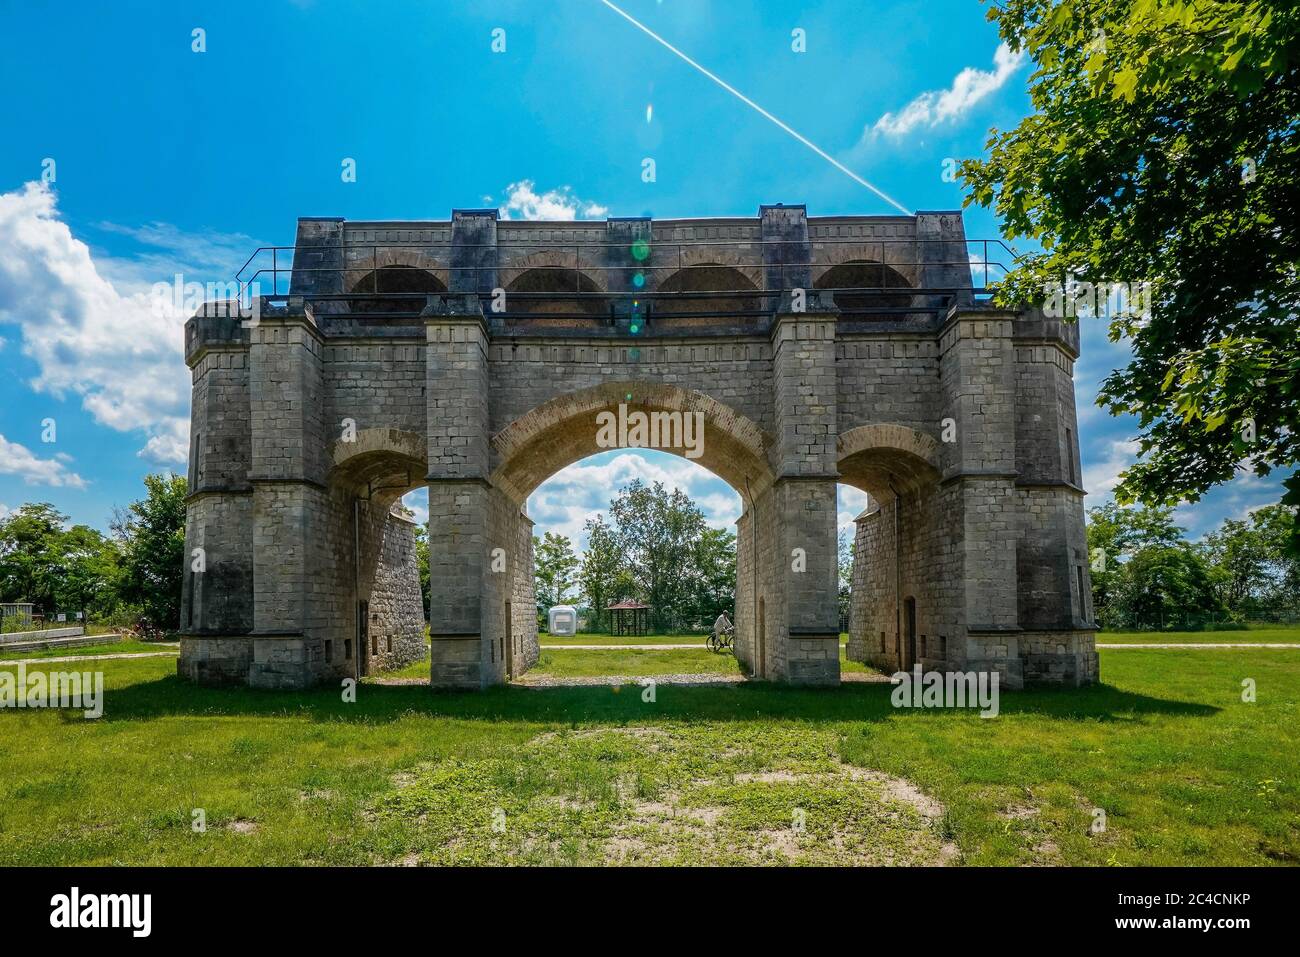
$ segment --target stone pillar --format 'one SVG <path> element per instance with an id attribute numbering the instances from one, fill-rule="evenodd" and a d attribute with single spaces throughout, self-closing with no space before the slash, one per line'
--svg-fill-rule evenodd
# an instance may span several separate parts
<path id="1" fill-rule="evenodd" d="M 964 307 L 972 305 L 972 268 L 969 261 L 962 214 L 958 211 L 939 211 L 935 212 L 917 212 L 916 218 L 918 285 L 925 288 L 962 290 L 955 296 L 954 306 Z M 945 296 L 928 297 L 927 306 L 943 306 Z M 989 260 L 996 259 L 1000 247 L 990 247 Z M 984 247 L 970 249 L 983 260 Z M 984 285 L 983 270 L 975 279 Z"/>
<path id="2" fill-rule="evenodd" d="M 231 314 L 222 303 L 208 304 L 186 323 L 186 360 L 192 370 L 191 442 L 180 623 L 181 650 L 177 665 L 178 675 L 203 684 L 245 683 L 252 657 L 253 602 L 252 489 L 250 484 L 249 331 L 238 316 Z"/>
<path id="3" fill-rule="evenodd" d="M 1024 682 L 1018 642 L 1017 579 L 1018 500 L 1016 495 L 1015 412 L 1015 358 L 1012 337 L 1014 313 L 983 311 L 976 313 L 954 313 L 940 334 L 940 373 L 945 398 L 942 415 L 955 430 L 954 442 L 945 443 L 946 461 L 937 505 L 953 522 L 951 547 L 958 552 L 957 570 L 964 595 L 958 605 L 966 639 L 965 659 L 968 669 L 999 669 L 1005 687 L 1018 688 Z"/>
<path id="4" fill-rule="evenodd" d="M 651 271 L 651 262 L 653 238 L 652 221 L 645 216 L 607 219 L 603 264 L 610 294 L 635 293 L 642 288 L 654 286 L 655 279 Z M 618 297 L 613 306 L 615 324 L 625 330 L 631 319 L 633 310 L 631 297 Z M 640 286 L 635 280 L 638 274 L 643 275 Z"/>
<path id="5" fill-rule="evenodd" d="M 1032 312 L 1022 315 L 1015 324 L 1018 493 L 1020 532 L 1018 555 L 1018 614 L 1023 632 L 1019 640 L 1026 682 L 1078 685 L 1096 680 L 1097 672 L 1089 557 L 1085 530 L 1072 365 L 1078 354 L 1078 326 Z"/>
<path id="6" fill-rule="evenodd" d="M 811 250 L 805 205 L 786 206 L 779 204 L 761 206 L 759 211 L 763 244 L 764 284 L 766 290 L 783 292 L 793 289 L 811 290 Z"/>
<path id="7" fill-rule="evenodd" d="M 485 596 L 489 574 L 491 489 L 489 478 L 488 331 L 477 296 L 469 295 L 448 298 L 425 310 L 426 342 L 426 391 L 429 467 L 430 627 L 432 646 L 431 682 L 435 688 L 481 688 L 498 680 L 485 627 Z"/>
<path id="8" fill-rule="evenodd" d="M 448 292 L 483 296 L 490 296 L 498 281 L 497 226 L 498 212 L 494 209 L 453 210 L 451 231 L 452 235 Z"/>
<path id="9" fill-rule="evenodd" d="M 260 264 L 268 268 L 274 264 L 279 275 L 278 284 L 283 288 L 286 276 L 290 278 L 289 295 L 335 294 L 344 292 L 343 283 L 344 276 L 343 243 L 344 219 L 331 217 L 300 217 L 298 221 L 293 256 L 289 257 L 277 253 L 274 262 L 259 260 Z M 263 295 L 283 295 L 284 289 L 263 289 Z"/>
<path id="10" fill-rule="evenodd" d="M 321 531 L 326 512 L 325 492 L 326 466 L 321 342 L 312 314 L 293 298 L 283 310 L 264 310 L 260 322 L 252 326 L 250 354 L 251 482 L 253 489 L 254 648 L 248 683 L 254 687 L 301 688 L 314 684 L 324 669 L 323 643 L 315 627 L 319 610 L 313 605 L 320 568 L 330 560 Z"/>
<path id="11" fill-rule="evenodd" d="M 773 659 L 766 663 L 769 677 L 800 684 L 833 684 L 839 681 L 839 649 L 836 523 L 836 427 L 835 311 L 790 313 L 788 299 L 772 325 L 776 443 L 775 455 L 776 479 L 770 495 L 774 519 L 770 551 L 766 548 L 774 592 L 764 603 L 764 626 L 775 638 Z"/>

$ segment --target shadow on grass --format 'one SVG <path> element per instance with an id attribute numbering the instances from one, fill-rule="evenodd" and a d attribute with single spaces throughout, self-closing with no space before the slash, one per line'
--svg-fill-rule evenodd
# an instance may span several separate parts
<path id="1" fill-rule="evenodd" d="M 435 693 L 422 685 L 360 685 L 355 703 L 343 703 L 339 689 L 317 689 L 305 692 L 256 691 L 244 688 L 208 688 L 191 684 L 174 676 L 106 689 L 105 720 L 114 721 L 179 716 L 299 716 L 321 721 L 382 722 L 415 716 L 465 720 L 625 724 L 656 720 L 750 721 L 771 718 L 815 722 L 929 720 L 951 716 L 951 709 L 906 709 L 891 705 L 891 685 L 858 683 L 830 689 L 799 689 L 758 682 L 725 686 L 657 686 L 655 703 L 642 701 L 643 688 L 631 684 L 618 689 L 605 686 L 527 688 L 518 686 L 495 687 L 482 692 Z M 1208 717 L 1221 710 L 1209 705 L 1155 698 L 1103 684 L 1083 689 L 1046 689 L 1005 693 L 1000 698 L 1000 715 L 1041 715 L 1063 720 L 1130 722 L 1154 715 Z"/>

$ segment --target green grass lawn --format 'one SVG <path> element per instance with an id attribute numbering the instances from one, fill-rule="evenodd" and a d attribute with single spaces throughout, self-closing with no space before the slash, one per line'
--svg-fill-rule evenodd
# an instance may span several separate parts
<path id="1" fill-rule="evenodd" d="M 605 634 L 585 633 L 581 632 L 573 636 L 554 636 L 544 633 L 539 636 L 539 642 L 544 645 L 578 645 L 589 644 L 612 645 L 630 645 L 651 644 L 655 645 L 692 644 L 704 645 L 706 636 L 700 635 L 660 635 L 637 637 L 618 637 Z"/>
<path id="2" fill-rule="evenodd" d="M 556 650 L 542 649 L 538 664 L 527 673 L 559 677 L 587 677 L 611 675 L 640 676 L 693 673 L 706 674 L 737 674 L 739 665 L 731 654 L 715 654 L 705 649 L 665 649 L 661 650 L 617 649 L 585 650 L 576 648 Z M 430 661 L 426 658 L 401 668 L 380 673 L 377 679 L 430 679 Z"/>
<path id="3" fill-rule="evenodd" d="M 704 649 L 676 649 L 654 650 L 623 649 L 605 650 L 557 650 L 543 649 L 538 664 L 529 672 L 560 677 L 588 677 L 604 675 L 652 676 L 670 674 L 740 674 L 737 660 L 730 654 L 714 653 Z"/>
<path id="4" fill-rule="evenodd" d="M 1300 624 L 1294 625 L 1266 625 L 1252 626 L 1246 630 L 1186 632 L 1098 632 L 1096 638 L 1098 644 L 1195 643 L 1300 643 Z"/>
<path id="5" fill-rule="evenodd" d="M 496 688 L 483 693 L 435 694 L 420 686 L 362 685 L 356 703 L 344 703 L 338 690 L 286 693 L 196 687 L 180 682 L 167 658 L 105 660 L 105 716 L 97 722 L 57 711 L 0 710 L 0 864 L 89 864 L 620 863 L 898 863 L 1162 865 L 1297 863 L 1300 855 L 1300 656 L 1289 650 L 1102 652 L 1103 686 L 1003 694 L 997 718 L 981 719 L 973 712 L 894 710 L 888 684 L 850 684 L 834 690 L 800 690 L 755 683 L 730 687 L 658 687 L 651 703 L 639 687 Z M 1240 701 L 1244 678 L 1257 682 L 1257 703 Z M 568 669 L 605 652 L 571 651 Z M 1089 833 L 1098 806 L 1106 812 L 1106 831 Z M 195 808 L 206 811 L 206 832 L 191 829 Z"/>
<path id="6" fill-rule="evenodd" d="M 16 651 L 0 651 L 0 661 L 5 660 L 113 654 L 156 653 L 160 652 L 177 653 L 177 649 L 173 646 L 162 645 L 134 640 L 120 640 L 75 647 L 67 647 L 38 650 Z"/>
<path id="7" fill-rule="evenodd" d="M 731 653 L 714 653 L 705 649 L 673 649 L 653 650 L 620 648 L 584 649 L 553 649 L 543 648 L 538 663 L 528 674 L 557 677 L 633 676 L 642 677 L 671 674 L 701 674 L 720 675 L 740 673 L 739 665 Z M 380 673 L 376 679 L 429 679 L 429 660 L 425 658 L 400 668 Z M 876 670 L 860 663 L 847 660 L 841 645 L 841 669 L 845 672 L 872 672 Z"/>

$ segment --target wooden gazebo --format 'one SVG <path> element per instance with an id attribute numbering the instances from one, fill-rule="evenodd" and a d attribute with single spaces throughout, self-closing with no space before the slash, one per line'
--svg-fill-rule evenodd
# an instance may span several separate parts
<path id="1" fill-rule="evenodd" d="M 614 636 L 644 636 L 647 632 L 647 624 L 649 606 L 632 600 L 624 600 L 607 607 L 606 611 L 611 613 L 611 631 Z"/>

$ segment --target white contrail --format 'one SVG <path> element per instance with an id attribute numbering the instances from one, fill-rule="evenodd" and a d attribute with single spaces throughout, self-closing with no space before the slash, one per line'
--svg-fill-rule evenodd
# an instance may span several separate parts
<path id="1" fill-rule="evenodd" d="M 641 23 L 609 0 L 599 0 L 604 4 L 664 47 L 783 130 L 861 185 L 867 188 L 906 215 L 913 215 L 911 211 L 847 167 L 785 123 Z"/>

